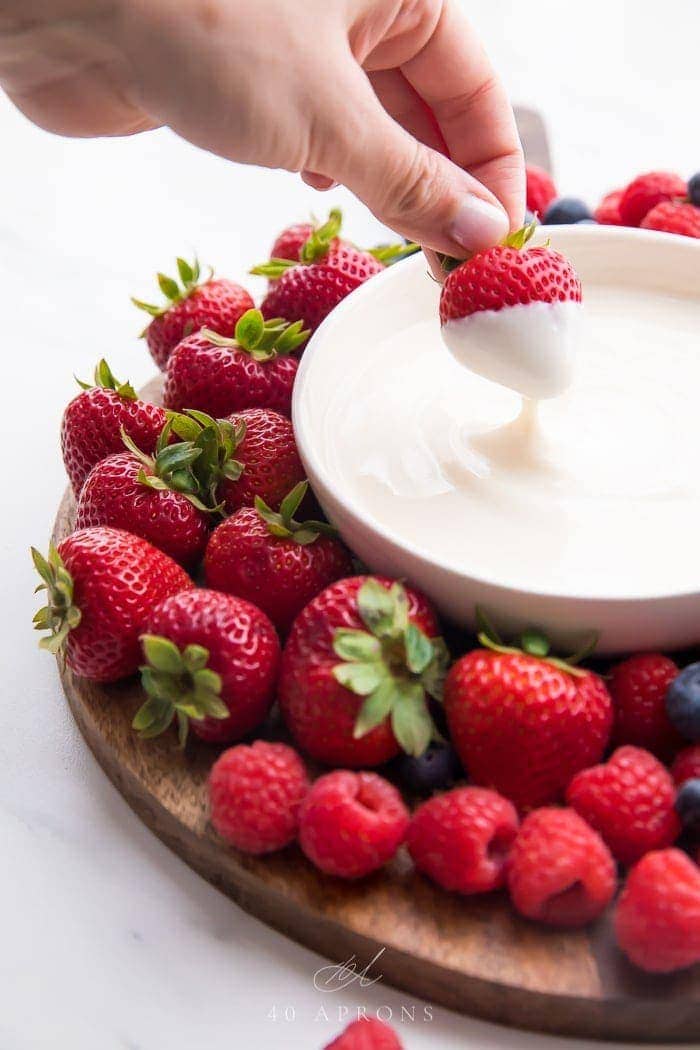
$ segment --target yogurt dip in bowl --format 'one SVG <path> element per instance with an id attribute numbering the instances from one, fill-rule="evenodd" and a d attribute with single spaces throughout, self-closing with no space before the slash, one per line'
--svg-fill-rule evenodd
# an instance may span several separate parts
<path id="1" fill-rule="evenodd" d="M 417 255 L 373 279 L 336 309 L 316 333 L 303 357 L 294 392 L 294 422 L 301 455 L 320 501 L 349 544 L 372 570 L 406 578 L 427 593 L 449 619 L 470 626 L 479 603 L 508 631 L 536 623 L 561 644 L 573 645 L 592 630 L 600 631 L 599 652 L 681 647 L 700 640 L 700 271 L 700 241 L 645 231 L 587 225 L 540 228 L 533 243 L 546 240 L 571 259 L 584 285 L 575 353 L 563 345 L 561 362 L 550 339 L 551 368 L 565 367 L 569 384 L 561 395 L 531 402 L 482 375 L 473 373 L 442 342 L 438 317 L 439 286 L 427 276 L 426 261 Z M 507 329 L 484 333 L 483 354 L 507 351 Z M 534 347 L 543 336 L 533 323 Z"/>

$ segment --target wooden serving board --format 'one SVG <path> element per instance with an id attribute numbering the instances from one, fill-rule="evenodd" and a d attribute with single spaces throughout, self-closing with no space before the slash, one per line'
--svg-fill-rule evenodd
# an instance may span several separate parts
<path id="1" fill-rule="evenodd" d="M 356 955 L 361 969 L 384 950 L 372 974 L 381 973 L 387 982 L 422 998 L 462 1012 L 520 1027 L 555 1033 L 625 1040 L 696 1042 L 700 1040 L 700 974 L 697 969 L 665 978 L 648 978 L 628 965 L 615 947 L 607 918 L 587 931 L 551 932 L 516 917 L 503 893 L 470 899 L 443 892 L 412 871 L 408 856 L 399 856 L 387 870 L 353 885 L 319 874 L 295 847 L 263 859 L 237 853 L 221 842 L 208 824 L 205 780 L 218 750 L 191 739 L 185 753 L 178 749 L 174 733 L 152 741 L 141 741 L 131 729 L 131 720 L 143 698 L 136 679 L 105 687 L 82 679 L 61 667 L 62 686 L 78 726 L 101 766 L 138 816 L 187 863 L 246 910 L 288 936 L 338 963 Z M 53 540 L 58 543 L 73 529 L 74 499 L 68 491 L 58 511 Z M 284 735 L 274 724 L 271 735 Z"/>
<path id="2" fill-rule="evenodd" d="M 700 1042 L 700 973 L 698 969 L 663 978 L 646 976 L 629 965 L 615 947 L 608 918 L 582 932 L 552 932 L 516 917 L 503 893 L 468 899 L 445 893 L 414 872 L 407 856 L 401 854 L 385 871 L 353 885 L 319 874 L 295 847 L 263 859 L 242 855 L 223 844 L 208 824 L 205 780 L 217 750 L 192 739 L 184 753 L 177 748 L 174 734 L 148 742 L 140 741 L 129 725 L 143 698 L 135 679 L 105 687 L 77 677 L 61 667 L 63 689 L 78 726 L 101 766 L 138 816 L 189 865 L 245 909 L 279 931 L 338 963 L 356 955 L 359 970 L 383 952 L 371 972 L 400 989 L 454 1010 L 522 1028 L 566 1035 L 652 1042 Z M 549 169 L 549 150 L 543 122 L 535 111 L 519 110 L 518 121 L 528 159 Z M 57 543 L 73 529 L 74 499 L 69 490 L 61 503 L 53 531 Z M 159 380 L 143 391 L 149 399 L 158 400 Z M 278 726 L 271 726 L 272 735 L 283 736 Z"/>

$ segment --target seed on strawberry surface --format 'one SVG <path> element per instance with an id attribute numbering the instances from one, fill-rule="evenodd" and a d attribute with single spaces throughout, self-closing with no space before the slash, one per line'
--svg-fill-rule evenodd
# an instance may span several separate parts
<path id="1" fill-rule="evenodd" d="M 219 835 L 236 848 L 251 854 L 263 854 L 282 849 L 296 839 L 301 804 L 310 786 L 305 766 L 296 752 L 286 745 L 258 740 L 249 746 L 239 745 L 224 752 L 214 764 L 208 779 L 208 787 L 211 821 Z"/>
<path id="2" fill-rule="evenodd" d="M 42 580 L 40 588 L 47 590 L 48 604 L 34 616 L 35 629 L 50 632 L 40 643 L 41 647 L 53 653 L 63 652 L 68 666 L 74 673 L 97 681 L 108 682 L 133 674 L 138 669 L 141 653 L 139 639 L 150 611 L 166 597 L 193 587 L 192 581 L 177 563 L 145 540 L 118 529 L 106 527 L 92 527 L 76 531 L 50 550 L 48 560 L 32 548 L 34 564 Z"/>
<path id="3" fill-rule="evenodd" d="M 223 335 L 230 335 L 243 314 L 254 307 L 253 299 L 244 288 L 227 279 L 214 279 L 212 272 L 202 282 L 200 265 L 197 260 L 192 264 L 179 257 L 177 263 L 179 281 L 161 274 L 157 277 L 160 290 L 166 298 L 162 306 L 149 304 L 137 299 L 132 299 L 133 304 L 153 318 L 143 333 L 152 356 L 159 368 L 163 371 L 174 348 L 188 335 L 205 327 Z"/>
<path id="4" fill-rule="evenodd" d="M 507 872 L 508 887 L 513 905 L 524 916 L 553 926 L 574 927 L 585 925 L 600 916 L 612 899 L 617 884 L 614 860 L 600 836 L 574 810 L 550 807 L 535 810 L 525 818 L 509 854 Z"/>
<path id="5" fill-rule="evenodd" d="M 281 649 L 274 627 L 263 612 L 249 602 L 202 587 L 175 595 L 152 608 L 143 623 L 142 642 L 146 663 L 141 669 L 143 686 L 148 698 L 134 718 L 133 727 L 146 739 L 163 733 L 176 719 L 181 745 L 185 743 L 189 731 L 205 741 L 228 743 L 239 739 L 257 727 L 265 718 L 273 701 Z"/>
<path id="6" fill-rule="evenodd" d="M 214 529 L 207 546 L 204 567 L 207 585 L 220 591 L 233 594 L 253 602 L 267 614 L 280 632 L 286 633 L 300 610 L 325 587 L 352 572 L 350 553 L 336 537 L 336 530 L 325 521 L 297 521 L 295 516 L 308 490 L 308 483 L 304 481 L 297 484 L 282 501 L 279 512 L 274 511 L 257 495 L 254 508 L 242 507 Z"/>
<path id="7" fill-rule="evenodd" d="M 83 390 L 68 405 L 63 415 L 61 427 L 61 445 L 64 464 L 75 494 L 78 495 L 85 479 L 92 468 L 109 455 L 123 451 L 122 429 L 139 449 L 149 454 L 154 452 L 158 439 L 167 421 L 166 411 L 161 407 L 139 399 L 131 384 L 117 381 L 103 358 L 96 366 L 93 384 L 79 382 Z"/>
<path id="8" fill-rule="evenodd" d="M 408 850 L 417 868 L 445 889 L 465 894 L 481 893 L 499 888 L 505 883 L 507 854 L 518 832 L 518 816 L 513 804 L 495 792 L 485 788 L 465 787 L 441 794 L 422 804 L 413 815 L 407 836 Z"/>
<path id="9" fill-rule="evenodd" d="M 302 804 L 300 813 L 299 844 L 310 861 L 324 873 L 350 879 L 363 877 L 381 868 L 392 859 L 404 839 L 409 823 L 409 814 L 397 789 L 377 774 L 369 772 L 358 773 L 340 770 L 322 776 L 315 782 Z"/>

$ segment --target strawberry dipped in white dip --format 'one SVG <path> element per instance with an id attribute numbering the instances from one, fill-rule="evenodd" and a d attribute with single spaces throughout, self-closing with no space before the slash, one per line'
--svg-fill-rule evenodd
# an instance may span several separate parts
<path id="1" fill-rule="evenodd" d="M 581 310 L 581 283 L 571 264 L 562 254 L 547 246 L 526 247 L 537 226 L 534 222 L 512 234 L 502 243 L 475 255 L 451 269 L 444 283 L 440 300 L 440 319 L 443 340 L 456 361 L 483 377 L 513 390 L 532 401 L 557 397 L 571 384 Z"/>

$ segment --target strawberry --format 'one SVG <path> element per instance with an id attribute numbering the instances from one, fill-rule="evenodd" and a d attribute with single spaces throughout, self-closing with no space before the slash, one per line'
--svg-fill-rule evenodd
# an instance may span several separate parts
<path id="1" fill-rule="evenodd" d="M 330 524 L 316 521 L 298 522 L 294 517 L 307 492 L 308 483 L 304 481 L 297 484 L 282 501 L 279 512 L 273 511 L 262 498 L 256 496 L 254 508 L 242 507 L 214 530 L 207 546 L 204 565 L 207 586 L 253 601 L 267 614 L 281 633 L 286 633 L 300 610 L 325 587 L 352 572 L 352 560 Z"/>
<path id="2" fill-rule="evenodd" d="M 314 230 L 299 252 L 299 260 L 275 258 L 252 269 L 251 273 L 271 278 L 271 286 L 261 306 L 262 313 L 267 318 L 302 319 L 305 328 L 314 331 L 337 304 L 366 280 L 386 267 L 371 251 L 364 251 L 339 238 L 342 218 L 339 210 L 333 210 L 326 223 Z M 395 251 L 405 250 L 406 245 L 400 245 Z M 386 256 L 386 248 L 381 253 Z"/>
<path id="3" fill-rule="evenodd" d="M 96 464 L 85 481 L 78 500 L 76 518 L 76 528 L 103 525 L 120 528 L 144 538 L 186 567 L 192 567 L 202 558 L 209 534 L 208 509 L 197 496 L 198 484 L 191 467 L 202 451 L 191 442 L 168 444 L 171 424 L 166 424 L 157 444 L 154 458 L 142 453 L 124 432 L 123 436 L 127 451 L 110 456 Z"/>
<path id="4" fill-rule="evenodd" d="M 63 651 L 67 664 L 75 674 L 98 681 L 108 682 L 133 674 L 140 663 L 139 638 L 150 610 L 164 598 L 192 587 L 192 582 L 180 566 L 145 540 L 118 529 L 106 527 L 91 527 L 74 532 L 55 547 L 50 548 L 48 560 L 32 547 L 34 564 L 42 580 L 38 589 L 47 589 L 49 603 L 34 616 L 35 629 L 51 631 L 40 643 L 40 647 L 56 654 Z"/>
<path id="5" fill-rule="evenodd" d="M 293 624 L 283 652 L 278 698 L 285 721 L 300 747 L 322 763 L 351 768 L 379 766 L 402 750 L 420 755 L 437 734 L 428 707 L 428 696 L 439 697 L 447 654 L 432 607 L 421 593 L 382 577 L 355 576 L 341 580 L 326 588 L 304 608 Z"/>
<path id="6" fill-rule="evenodd" d="M 60 440 L 65 467 L 76 496 L 90 470 L 101 460 L 110 454 L 123 451 L 122 428 L 140 449 L 148 454 L 153 452 L 160 434 L 167 421 L 167 415 L 163 408 L 138 399 L 132 385 L 117 381 L 103 358 L 95 369 L 93 384 L 79 382 L 83 390 L 68 405 L 63 415 Z"/>
<path id="7" fill-rule="evenodd" d="M 621 188 L 610 192 L 604 196 L 593 214 L 595 221 L 600 224 L 607 225 L 624 225 L 620 212 L 620 202 L 624 191 Z"/>
<path id="8" fill-rule="evenodd" d="M 477 253 L 450 271 L 442 288 L 440 299 L 440 321 L 443 326 L 481 311 L 497 311 L 507 307 L 534 303 L 581 302 L 581 283 L 569 261 L 562 254 L 547 246 L 527 248 L 527 244 L 537 228 L 537 223 L 533 222 L 507 237 L 503 243 Z M 455 261 L 446 259 L 444 265 L 451 267 Z"/>
<path id="9" fill-rule="evenodd" d="M 308 222 L 292 225 L 286 228 L 278 235 L 273 244 L 270 253 L 270 259 L 276 259 L 300 261 L 302 248 L 315 231 L 315 224 Z"/>
<path id="10" fill-rule="evenodd" d="M 210 590 L 198 588 L 174 595 L 152 607 L 144 623 L 142 642 L 146 664 L 141 668 L 142 684 L 149 697 L 134 717 L 133 726 L 145 739 L 158 735 L 177 719 L 180 743 L 184 745 L 189 730 L 205 741 L 227 743 L 239 739 L 263 721 L 273 701 L 281 648 L 274 628 L 263 612 L 249 602 Z"/>
<path id="11" fill-rule="evenodd" d="M 202 449 L 201 455 L 192 462 L 191 469 L 198 482 L 200 497 L 209 508 L 225 509 L 229 514 L 243 506 L 252 506 L 258 495 L 276 511 L 289 490 L 304 478 L 304 469 L 298 453 L 290 420 L 269 409 L 249 409 L 222 420 L 216 420 L 204 413 L 194 410 L 172 415 L 172 428 L 178 436 Z"/>
<path id="12" fill-rule="evenodd" d="M 209 277 L 200 283 L 201 271 L 197 260 L 191 265 L 181 258 L 177 258 L 177 267 L 181 283 L 162 274 L 157 276 L 159 286 L 166 299 L 165 305 L 159 306 L 132 299 L 133 303 L 151 316 L 152 320 L 142 334 L 159 369 L 164 370 L 171 352 L 185 337 L 206 327 L 224 335 L 231 334 L 241 316 L 254 305 L 251 295 L 241 286 L 227 279 L 214 279 L 211 270 Z"/>
<path id="13" fill-rule="evenodd" d="M 484 648 L 472 651 L 452 665 L 445 683 L 445 710 L 452 740 L 474 783 L 493 788 L 524 810 L 558 800 L 575 773 L 599 761 L 608 741 L 612 723 L 612 702 L 601 677 L 550 656 L 547 640 L 534 631 L 526 631 L 521 638 L 522 649 L 505 646 L 480 611 L 482 629 L 478 637 Z"/>
<path id="14" fill-rule="evenodd" d="M 645 216 L 659 203 L 687 197 L 687 183 L 675 173 L 663 172 L 649 172 L 638 176 L 624 188 L 619 204 L 619 210 L 623 225 L 636 227 L 640 225 Z"/>
<path id="15" fill-rule="evenodd" d="M 674 200 L 658 204 L 647 213 L 640 224 L 641 228 L 676 234 L 694 238 L 700 238 L 700 208 L 691 203 Z"/>
<path id="16" fill-rule="evenodd" d="M 532 213 L 542 218 L 551 202 L 557 197 L 557 191 L 553 179 L 545 169 L 535 165 L 526 165 L 526 207 Z"/>
<path id="17" fill-rule="evenodd" d="M 181 411 L 186 407 L 198 409 L 218 418 L 249 407 L 268 407 L 291 416 L 291 398 L 298 362 L 291 354 L 304 342 L 309 333 L 302 330 L 300 321 L 290 325 L 279 319 L 264 321 L 259 310 L 250 310 L 236 323 L 234 339 L 230 339 L 205 329 L 184 339 L 173 352 L 168 362 L 163 398 L 166 408 Z"/>

